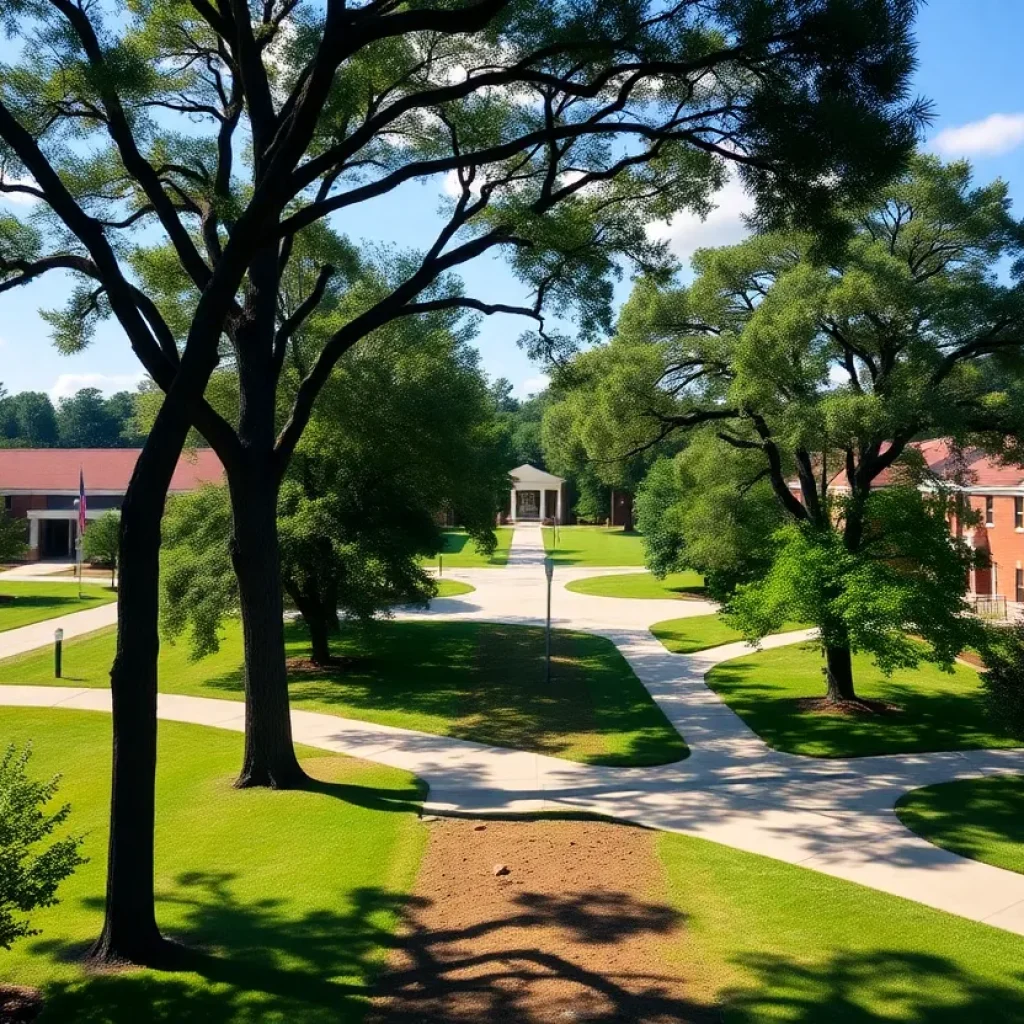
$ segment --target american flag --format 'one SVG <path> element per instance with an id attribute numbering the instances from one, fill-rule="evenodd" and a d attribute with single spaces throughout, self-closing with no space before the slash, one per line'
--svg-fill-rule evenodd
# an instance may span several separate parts
<path id="1" fill-rule="evenodd" d="M 83 536 L 86 528 L 86 518 L 87 504 L 84 480 L 84 473 L 80 466 L 79 504 L 78 511 L 78 532 L 80 537 Z"/>

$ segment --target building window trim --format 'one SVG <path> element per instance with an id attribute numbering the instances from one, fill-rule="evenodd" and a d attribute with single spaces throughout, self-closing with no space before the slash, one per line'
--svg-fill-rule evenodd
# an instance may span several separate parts
<path id="1" fill-rule="evenodd" d="M 994 496 L 985 496 L 985 526 L 989 528 L 994 527 Z"/>

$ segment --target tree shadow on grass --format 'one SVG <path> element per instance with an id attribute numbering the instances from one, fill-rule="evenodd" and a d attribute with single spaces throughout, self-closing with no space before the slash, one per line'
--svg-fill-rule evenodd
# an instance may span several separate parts
<path id="1" fill-rule="evenodd" d="M 961 1024 L 965 1021 L 1005 1024 L 1024 1020 L 1024 971 L 1019 963 L 991 964 L 995 977 L 982 977 L 944 956 L 903 950 L 844 950 L 818 963 L 767 950 L 748 954 L 734 961 L 746 979 L 719 994 L 720 1005 L 710 1006 L 687 990 L 685 957 L 680 971 L 666 972 L 652 960 L 641 968 L 616 966 L 615 954 L 593 962 L 592 948 L 664 940 L 685 921 L 672 907 L 614 892 L 595 892 L 591 900 L 523 893 L 501 912 L 463 927 L 426 927 L 419 918 L 430 902 L 372 886 L 337 894 L 337 906 L 296 914 L 282 899 L 238 900 L 232 874 L 193 872 L 179 876 L 175 890 L 159 897 L 161 916 L 173 905 L 180 959 L 173 970 L 88 973 L 47 986 L 45 1021 L 83 1024 L 165 1024 L 286 1022 L 290 1024 L 357 1024 L 368 1017 L 368 1024 L 543 1024 L 556 1019 L 657 1024 L 722 1021 L 745 1024 L 780 1018 L 794 1024 Z M 554 946 L 534 937 L 554 928 L 568 940 Z M 61 944 L 42 941 L 35 949 L 61 955 Z M 569 1010 L 550 1016 L 560 997 L 569 1000 Z M 536 1000 L 538 987 L 545 986 L 552 998 Z"/>
<path id="2" fill-rule="evenodd" d="M 688 749 L 611 642 L 601 637 L 567 631 L 554 631 L 552 684 L 545 683 L 543 629 L 536 627 L 427 621 L 378 623 L 367 629 L 346 625 L 333 650 L 351 662 L 346 668 L 291 679 L 289 689 L 294 707 L 321 710 L 499 746 L 579 759 L 603 765 L 645 765 L 671 763 L 685 756 Z M 239 695 L 243 688 L 240 668 L 205 681 L 206 688 Z M 285 630 L 290 655 L 302 653 L 308 641 L 303 625 L 290 622 Z"/>
<path id="3" fill-rule="evenodd" d="M 533 985 L 563 982 L 603 1009 L 587 1021 L 703 1022 L 718 1019 L 707 1007 L 678 996 L 678 978 L 661 976 L 655 968 L 614 973 L 588 965 L 587 949 L 599 944 L 619 945 L 638 938 L 668 934 L 681 919 L 673 908 L 617 893 L 596 894 L 586 901 L 523 893 L 506 912 L 463 928 L 427 929 L 416 915 L 430 905 L 427 900 L 371 887 L 338 894 L 338 907 L 295 915 L 281 900 L 238 901 L 231 874 L 193 872 L 179 876 L 175 892 L 160 895 L 157 910 L 165 916 L 171 904 L 179 924 L 171 934 L 180 944 L 175 965 L 165 972 L 130 970 L 88 974 L 47 986 L 45 1020 L 103 1024 L 281 1021 L 296 1024 L 363 1021 L 371 995 L 385 999 L 369 1012 L 374 1024 L 439 1024 L 452 1021 L 533 1024 L 550 1019 L 536 1015 L 529 1001 Z M 571 937 L 570 949 L 544 950 L 531 940 L 531 931 L 556 927 Z M 489 952 L 472 948 L 511 931 L 518 941 Z M 81 953 L 44 940 L 35 949 L 56 956 Z M 384 971 L 390 953 L 395 953 L 403 965 Z"/>
<path id="4" fill-rule="evenodd" d="M 893 1021 L 902 1024 L 962 1024 L 971 1020 L 986 1024 L 1010 1024 L 1024 1020 L 1024 971 L 1019 964 L 1005 964 L 1002 980 L 980 977 L 964 970 L 958 963 L 939 955 L 898 950 L 841 951 L 822 964 L 792 959 L 768 952 L 751 954 L 738 961 L 751 975 L 752 983 L 723 993 L 727 1020 L 740 1024 L 760 1024 L 767 1019 L 784 1020 L 792 1024 L 871 1024 Z"/>
<path id="5" fill-rule="evenodd" d="M 987 778 L 944 783 L 911 791 L 899 801 L 896 808 L 898 817 L 909 828 L 931 842 L 960 855 L 992 863 L 993 846 L 1012 845 L 1022 851 L 1018 862 L 1001 865 L 1024 873 L 1024 775 L 995 775 Z"/>
<path id="6" fill-rule="evenodd" d="M 76 606 L 88 603 L 100 602 L 100 598 L 95 595 L 85 594 L 79 599 L 76 589 L 73 584 L 68 584 L 69 596 L 53 595 L 17 595 L 11 596 L 0 593 L 0 610 L 7 609 L 15 609 L 38 608 L 42 609 L 61 608 L 68 606 Z"/>
<path id="7" fill-rule="evenodd" d="M 855 757 L 899 753 L 916 753 L 1016 745 L 1016 741 L 989 715 L 979 691 L 939 689 L 924 682 L 917 686 L 898 675 L 884 684 L 861 688 L 862 696 L 895 704 L 898 711 L 887 715 L 826 714 L 806 709 L 805 697 L 824 697 L 824 680 L 816 693 L 810 686 L 805 694 L 795 696 L 763 678 L 764 669 L 755 662 L 735 661 L 716 666 L 708 675 L 709 686 L 769 745 L 781 751 L 827 757 Z"/>
<path id="8" fill-rule="evenodd" d="M 391 788 L 383 789 L 378 787 L 328 781 L 310 776 L 303 787 L 305 791 L 339 800 L 346 804 L 360 807 L 368 810 L 419 814 L 428 792 L 428 786 L 417 778 L 413 777 L 413 784 L 406 788 Z M 316 771 L 317 759 L 304 759 L 302 763 L 306 771 Z"/>

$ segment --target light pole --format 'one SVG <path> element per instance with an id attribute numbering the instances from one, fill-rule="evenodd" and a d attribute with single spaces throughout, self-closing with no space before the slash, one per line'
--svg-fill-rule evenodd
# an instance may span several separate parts
<path id="1" fill-rule="evenodd" d="M 551 596 L 554 562 L 551 557 L 545 557 L 544 564 L 547 586 L 546 615 L 545 669 L 545 682 L 549 685 L 551 681 Z"/>
<path id="2" fill-rule="evenodd" d="M 62 652 L 63 632 L 63 628 L 57 628 L 54 633 L 54 639 L 55 643 L 54 650 L 54 656 L 55 678 L 60 679 L 62 675 Z"/>

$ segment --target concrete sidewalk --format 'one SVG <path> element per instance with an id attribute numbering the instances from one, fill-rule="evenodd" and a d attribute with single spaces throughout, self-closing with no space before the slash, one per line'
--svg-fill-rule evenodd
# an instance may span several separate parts
<path id="1" fill-rule="evenodd" d="M 564 582 L 595 571 L 557 568 L 553 596 L 555 625 L 601 634 L 614 643 L 692 750 L 688 759 L 661 767 L 617 768 L 588 766 L 551 757 L 298 710 L 291 712 L 295 741 L 412 771 L 430 785 L 426 808 L 437 813 L 489 814 L 568 810 L 596 813 L 654 828 L 696 836 L 828 874 L 1024 935 L 1024 876 L 944 852 L 902 827 L 893 806 L 906 791 L 938 782 L 1007 772 L 1024 773 L 1024 750 L 973 751 L 836 760 L 803 757 L 770 750 L 703 681 L 712 666 L 750 652 L 745 644 L 731 644 L 690 655 L 671 655 L 645 627 L 658 620 L 713 612 L 716 606 L 706 601 L 652 601 L 593 597 L 566 592 Z M 399 612 L 402 616 L 536 624 L 543 623 L 545 592 L 540 529 L 520 526 L 513 537 L 514 560 L 506 569 L 457 570 L 444 575 L 470 581 L 478 590 L 463 597 L 435 601 L 428 612 Z M 243 706 L 238 702 L 164 694 L 159 701 L 160 718 L 234 730 L 244 729 Z M 109 711 L 109 690 L 2 685 L 0 704 Z M 58 619 L 0 635 L 0 657 L 49 642 Z M 115 605 L 65 617 L 67 635 L 75 635 L 116 620 Z M 764 648 L 797 642 L 810 635 L 804 631 L 765 639 Z M 82 628 L 70 622 L 93 616 Z"/>

